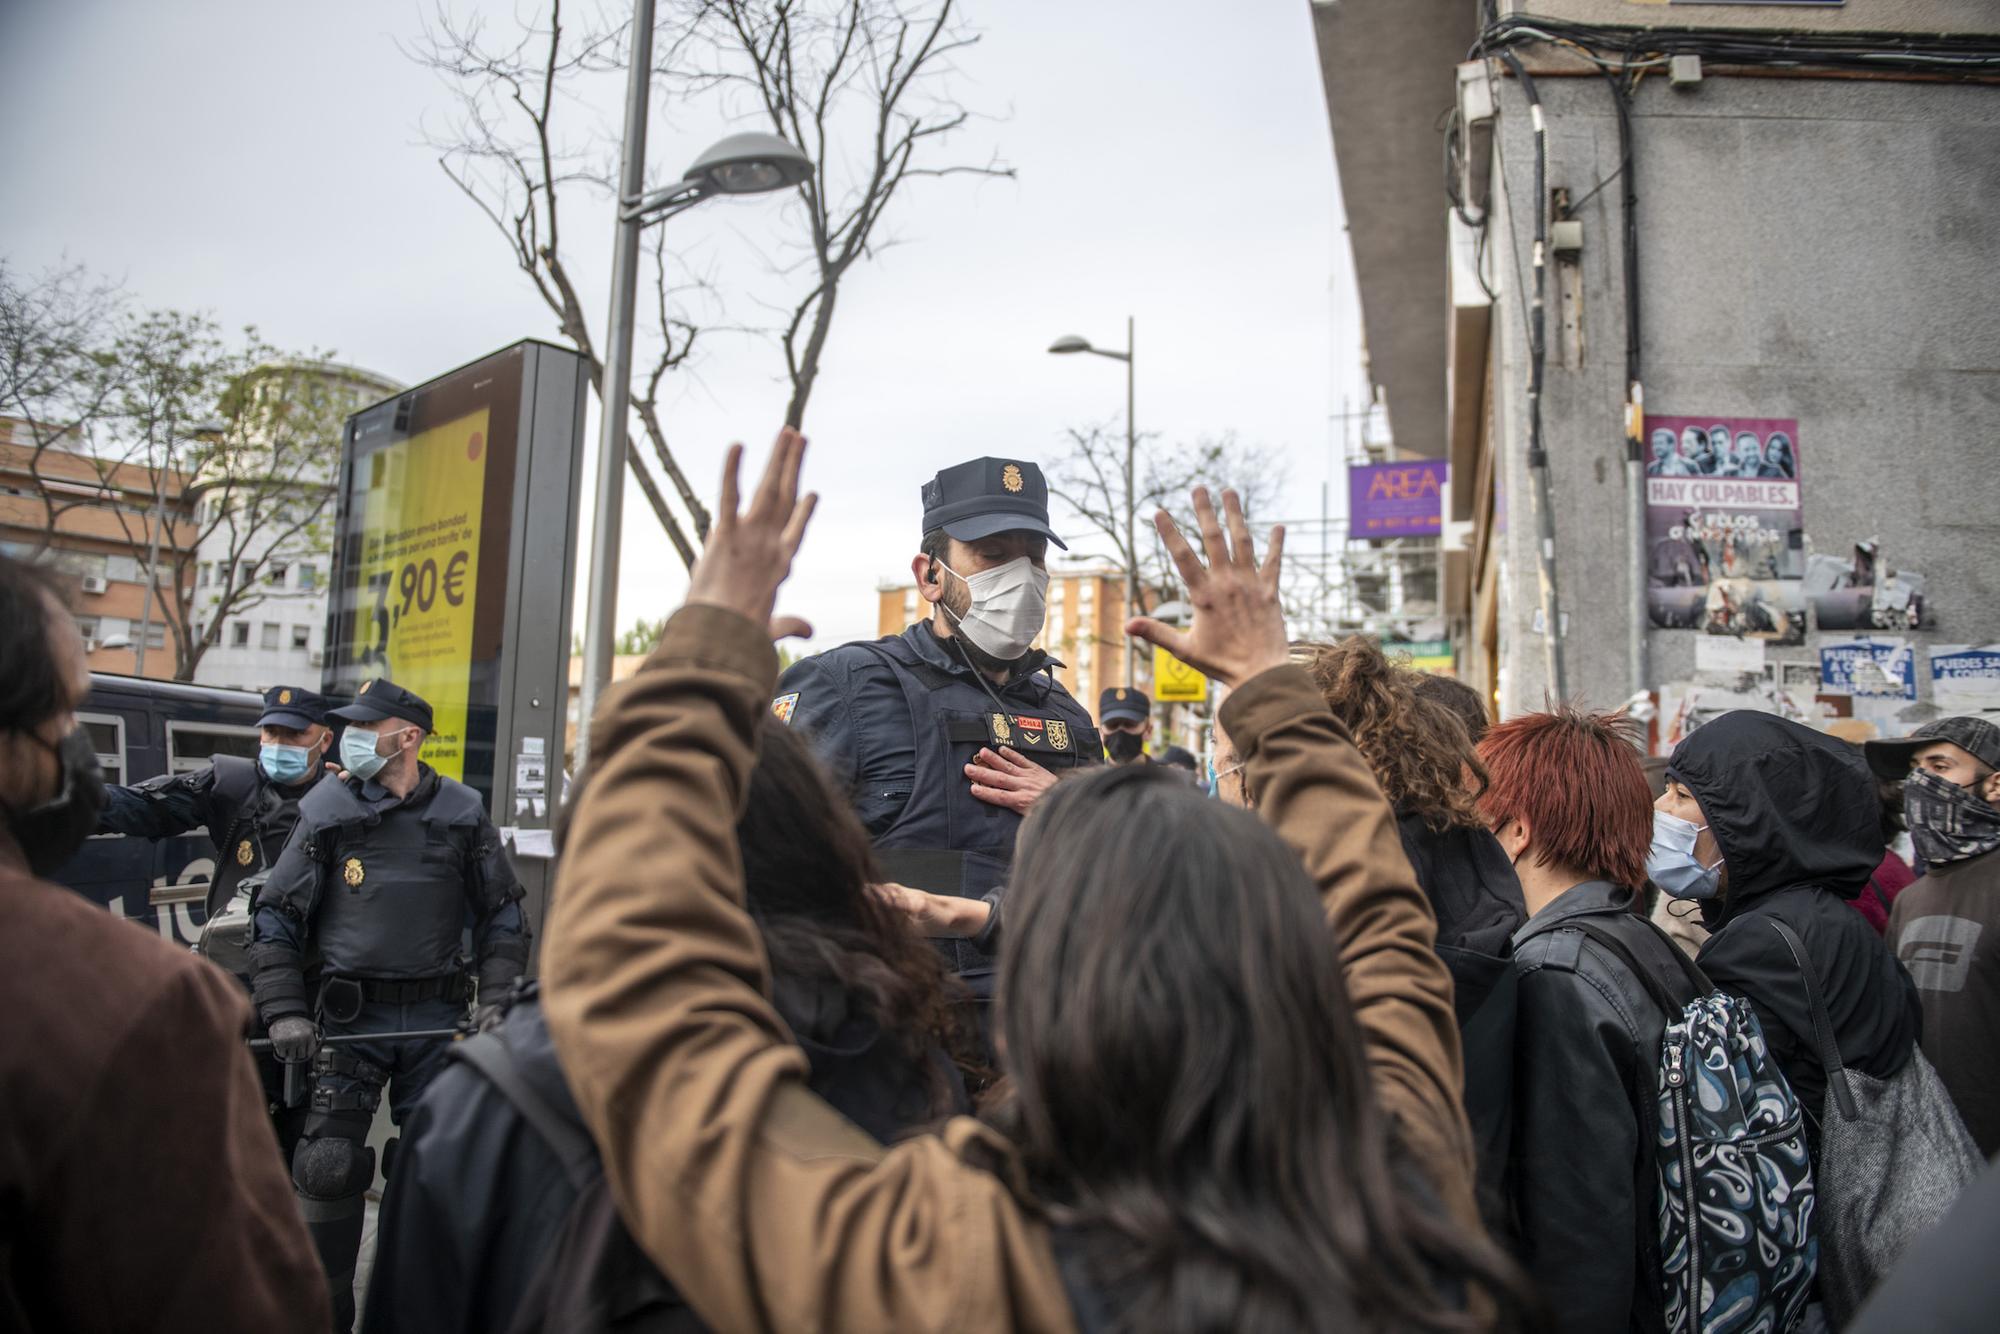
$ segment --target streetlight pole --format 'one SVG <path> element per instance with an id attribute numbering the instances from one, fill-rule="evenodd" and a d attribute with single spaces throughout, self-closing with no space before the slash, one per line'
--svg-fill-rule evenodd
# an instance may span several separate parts
<path id="1" fill-rule="evenodd" d="M 595 514 L 590 555 L 577 758 L 580 767 L 588 748 L 588 728 L 603 690 L 610 682 L 616 639 L 616 610 L 640 235 L 647 225 L 660 222 L 711 196 L 765 193 L 797 184 L 812 173 L 812 161 L 780 136 L 754 132 L 730 135 L 703 152 L 680 182 L 644 194 L 645 163 L 655 0 L 635 0 L 608 325 L 600 395 L 602 415 L 594 492 Z"/>
<path id="2" fill-rule="evenodd" d="M 594 520 L 588 579 L 588 618 L 585 629 L 578 750 L 583 752 L 600 690 L 610 680 L 616 633 L 616 585 L 620 552 L 638 253 L 643 221 L 626 217 L 626 204 L 643 192 L 655 0 L 636 0 L 632 33 L 607 338 L 600 386 L 601 423 L 594 496 Z"/>
<path id="3" fill-rule="evenodd" d="M 1098 349 L 1079 336 L 1071 335 L 1059 338 L 1047 350 L 1054 354 L 1088 353 L 1124 362 L 1127 370 L 1127 445 L 1123 467 L 1127 618 L 1140 614 L 1136 525 L 1135 329 L 1134 318 L 1128 315 L 1128 337 L 1126 350 Z M 1125 685 L 1136 689 L 1136 642 L 1128 633 L 1125 637 Z"/>

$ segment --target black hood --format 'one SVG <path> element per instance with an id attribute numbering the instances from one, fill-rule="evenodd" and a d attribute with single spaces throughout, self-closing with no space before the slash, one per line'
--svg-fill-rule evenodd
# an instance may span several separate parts
<path id="1" fill-rule="evenodd" d="M 1883 855 L 1878 797 L 1870 771 L 1858 747 L 1775 715 L 1752 711 L 1731 711 L 1700 727 L 1678 744 L 1667 764 L 1667 775 L 1691 790 L 1714 834 L 1728 869 L 1728 892 L 1722 920 L 1749 898 L 1794 885 L 1817 885 L 1851 899 L 1860 892 Z"/>

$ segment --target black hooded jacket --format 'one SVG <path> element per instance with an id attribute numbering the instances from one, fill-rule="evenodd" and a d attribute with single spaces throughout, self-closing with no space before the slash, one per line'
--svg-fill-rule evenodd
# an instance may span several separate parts
<path id="1" fill-rule="evenodd" d="M 1873 778 L 1858 748 L 1775 715 L 1735 710 L 1699 728 L 1675 747 L 1666 774 L 1693 792 L 1727 866 L 1723 893 L 1703 904 L 1703 920 L 1712 933 L 1698 954 L 1697 964 L 1717 987 L 1751 1002 L 1774 1055 L 1807 1113 L 1814 1155 L 1826 1080 L 1813 1044 L 1811 1019 L 1799 968 L 1771 920 L 1782 920 L 1801 938 L 1816 970 L 1843 1063 L 1875 1077 L 1889 1077 L 1905 1066 L 1921 1030 L 1920 1002 L 1910 977 L 1864 917 L 1845 902 L 1862 892 L 1882 855 L 1878 801 Z"/>

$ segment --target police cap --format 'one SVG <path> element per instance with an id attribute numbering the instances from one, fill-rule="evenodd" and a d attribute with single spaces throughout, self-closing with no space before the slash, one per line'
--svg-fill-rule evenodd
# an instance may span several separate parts
<path id="1" fill-rule="evenodd" d="M 331 711 L 330 716 L 350 722 L 373 723 L 395 718 L 414 723 L 428 733 L 433 730 L 433 712 L 430 704 L 414 693 L 384 678 L 376 678 L 364 683 L 351 704 Z"/>
<path id="2" fill-rule="evenodd" d="M 299 731 L 325 723 L 328 713 L 327 701 L 320 694 L 294 686 L 275 686 L 263 693 L 264 711 L 258 722 L 258 727 L 273 726 Z"/>
<path id="3" fill-rule="evenodd" d="M 922 486 L 923 532 L 941 528 L 951 537 L 966 543 L 1007 531 L 1027 531 L 1043 535 L 1061 549 L 1068 549 L 1050 525 L 1046 484 L 1042 471 L 1034 462 L 985 457 L 944 469 Z"/>
<path id="4" fill-rule="evenodd" d="M 1112 687 L 1101 691 L 1098 711 L 1100 724 L 1121 721 L 1144 722 L 1150 715 L 1151 702 L 1144 692 L 1122 687 Z"/>

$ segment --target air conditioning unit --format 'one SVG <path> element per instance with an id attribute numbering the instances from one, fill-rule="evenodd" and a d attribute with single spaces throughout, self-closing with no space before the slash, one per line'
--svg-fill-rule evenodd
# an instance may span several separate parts
<path id="1" fill-rule="evenodd" d="M 324 662 L 324 653 L 320 651 L 314 651 L 309 654 L 309 665 L 315 668 L 323 667 Z"/>
<path id="2" fill-rule="evenodd" d="M 84 593 L 96 595 L 102 595 L 108 591 L 109 583 L 107 579 L 100 576 L 86 575 L 81 578 L 81 588 Z"/>

